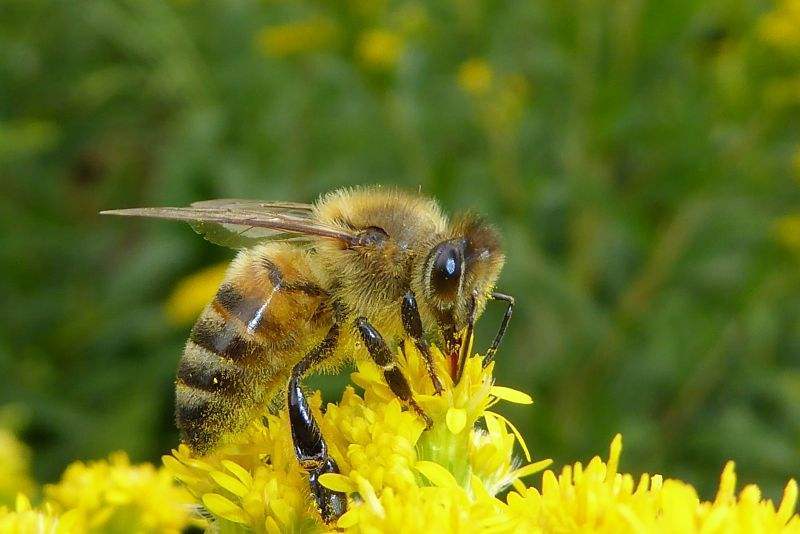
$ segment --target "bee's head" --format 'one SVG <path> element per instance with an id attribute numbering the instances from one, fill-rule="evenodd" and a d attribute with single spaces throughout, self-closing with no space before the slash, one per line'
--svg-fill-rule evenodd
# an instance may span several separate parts
<path id="1" fill-rule="evenodd" d="M 422 292 L 428 305 L 435 315 L 445 334 L 450 331 L 451 335 L 460 330 L 465 326 L 474 302 L 476 318 L 480 314 L 493 289 L 505 259 L 501 249 L 500 238 L 496 230 L 480 217 L 470 214 L 456 219 L 451 226 L 447 238 L 433 245 L 429 253 L 420 266 Z"/>

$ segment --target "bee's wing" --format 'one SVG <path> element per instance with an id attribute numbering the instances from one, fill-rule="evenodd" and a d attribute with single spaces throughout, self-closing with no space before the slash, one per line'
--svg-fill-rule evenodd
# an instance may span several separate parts
<path id="1" fill-rule="evenodd" d="M 356 239 L 355 235 L 342 229 L 315 220 L 312 205 L 286 202 L 266 202 L 231 199 L 223 199 L 195 203 L 188 207 L 166 207 L 138 208 L 103 211 L 102 214 L 182 220 L 188 222 L 194 230 L 213 243 L 232 248 L 247 247 L 266 240 L 301 241 L 308 241 L 309 236 L 318 236 L 341 240 L 350 244 Z"/>
<path id="2" fill-rule="evenodd" d="M 247 199 L 241 199 L 229 198 L 227 199 L 218 199 L 195 202 L 191 204 L 191 207 L 209 208 L 234 208 L 253 209 L 274 210 L 308 216 L 313 212 L 313 204 L 278 201 L 267 201 Z"/>

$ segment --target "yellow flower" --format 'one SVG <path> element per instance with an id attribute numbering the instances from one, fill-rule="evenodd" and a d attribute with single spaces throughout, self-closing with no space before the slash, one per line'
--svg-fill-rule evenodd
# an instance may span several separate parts
<path id="1" fill-rule="evenodd" d="M 45 506 L 45 511 L 39 511 L 32 508 L 29 499 L 21 494 L 17 497 L 15 510 L 10 510 L 5 507 L 0 507 L 0 533 L 7 534 L 26 534 L 30 533 L 45 534 L 70 534 L 82 531 L 78 523 L 78 518 L 76 514 L 71 512 L 60 516 L 55 515 L 51 506 Z"/>
<path id="2" fill-rule="evenodd" d="M 773 10 L 765 14 L 759 21 L 759 34 L 762 40 L 775 47 L 789 51 L 800 51 L 800 0 L 782 0 Z"/>
<path id="3" fill-rule="evenodd" d="M 4 429 L 0 429 L 0 505 L 13 503 L 19 493 L 29 496 L 33 493 L 34 484 L 29 475 L 30 459 L 30 452 L 24 444 L 18 441 L 12 433 Z"/>
<path id="4" fill-rule="evenodd" d="M 800 253 L 800 215 L 788 215 L 778 219 L 774 225 L 774 235 L 778 242 L 790 250 Z"/>
<path id="5" fill-rule="evenodd" d="M 505 418 L 488 410 L 501 399 L 528 404 L 531 398 L 519 391 L 493 386 L 492 365 L 483 370 L 479 357 L 469 359 L 461 382 L 455 387 L 447 372 L 443 355 L 433 350 L 446 391 L 436 397 L 421 357 L 412 343 L 406 343 L 404 352 L 398 351 L 400 365 L 416 393 L 415 398 L 435 423 L 431 430 L 424 432 L 425 423 L 415 412 L 404 409 L 383 380 L 381 369 L 371 361 L 359 361 L 352 380 L 365 390 L 361 396 L 348 386 L 338 404 L 329 404 L 322 414 L 320 394 L 314 394 L 309 402 L 342 474 L 323 474 L 321 483 L 351 495 L 349 511 L 339 519 L 338 526 L 352 532 L 427 531 L 436 525 L 449 530 L 473 530 L 494 524 L 505 504 L 494 495 L 521 477 L 546 468 L 548 460 L 520 466 L 513 449 L 520 438 Z M 325 530 L 309 499 L 307 479 L 294 456 L 287 413 L 284 409 L 277 415 L 267 415 L 216 453 L 195 459 L 184 445 L 164 458 L 164 464 L 222 525 L 240 524 L 259 532 L 301 532 Z M 482 419 L 486 429 L 475 424 Z"/>
<path id="6" fill-rule="evenodd" d="M 174 325 L 183 325 L 193 322 L 212 299 L 222 282 L 229 264 L 225 262 L 202 270 L 183 279 L 172 292 L 164 306 L 165 315 Z"/>
<path id="7" fill-rule="evenodd" d="M 264 55 L 275 57 L 285 57 L 320 50 L 332 46 L 338 34 L 338 28 L 332 20 L 321 17 L 317 17 L 308 20 L 266 27 L 260 31 L 257 37 L 257 45 Z"/>
<path id="8" fill-rule="evenodd" d="M 131 465 L 126 454 L 121 452 L 113 454 L 106 460 L 85 463 L 76 462 L 68 466 L 57 484 L 45 486 L 46 508 L 57 512 L 69 514 L 71 524 L 80 526 L 80 532 L 149 532 L 178 533 L 189 524 L 191 510 L 188 504 L 192 499 L 185 491 L 174 484 L 171 474 L 164 470 L 158 470 L 150 464 Z"/>
<path id="9" fill-rule="evenodd" d="M 797 484 L 793 479 L 787 484 L 783 498 L 777 509 L 769 500 L 763 500 L 757 486 L 747 485 L 736 498 L 735 492 L 736 480 L 733 461 L 727 464 L 722 474 L 719 490 L 714 502 L 702 502 L 692 486 L 677 480 L 664 479 L 659 475 L 642 475 L 637 481 L 630 475 L 617 472 L 622 445 L 621 436 L 617 435 L 612 443 L 608 462 L 595 457 L 585 467 L 580 463 L 564 467 L 558 477 L 550 470 L 544 472 L 541 489 L 527 488 L 518 483 L 516 490 L 508 495 L 506 512 L 510 527 L 515 531 L 534 532 L 588 532 L 611 533 L 641 532 L 722 533 L 776 532 L 800 533 L 800 517 L 794 514 L 797 500 Z"/>
<path id="10" fill-rule="evenodd" d="M 479 58 L 473 58 L 463 63 L 459 68 L 457 77 L 458 83 L 462 89 L 472 96 L 484 96 L 490 92 L 494 78 L 494 71 L 487 61 Z"/>
<path id="11" fill-rule="evenodd" d="M 622 445 L 620 435 L 613 440 L 608 462 L 595 457 L 584 467 L 580 462 L 563 468 L 560 475 L 546 470 L 539 487 L 527 487 L 520 479 L 548 468 L 549 460 L 531 462 L 527 447 L 511 424 L 490 409 L 501 400 L 530 405 L 529 395 L 493 384 L 493 364 L 484 369 L 480 357 L 469 358 L 460 384 L 453 385 L 444 357 L 434 346 L 432 350 L 445 391 L 436 396 L 421 357 L 412 343 L 406 342 L 396 356 L 415 393 L 415 398 L 434 422 L 427 432 L 419 415 L 402 407 L 385 382 L 380 368 L 371 361 L 359 361 L 351 380 L 365 391 L 362 396 L 349 386 L 338 403 L 329 404 L 323 414 L 319 392 L 310 397 L 310 405 L 342 474 L 323 474 L 319 482 L 331 489 L 349 494 L 349 509 L 334 525 L 323 526 L 308 493 L 307 480 L 293 454 L 289 423 L 285 409 L 256 421 L 216 453 L 196 459 L 183 444 L 163 462 L 205 508 L 222 531 L 248 529 L 257 532 L 327 532 L 334 528 L 350 532 L 665 532 L 800 532 L 800 517 L 796 516 L 797 484 L 791 480 L 777 508 L 753 486 L 747 486 L 736 496 L 733 463 L 725 468 L 716 500 L 702 503 L 691 485 L 644 474 L 636 482 L 632 475 L 617 472 Z M 527 461 L 523 467 L 514 450 L 518 443 Z M 509 485 L 514 487 L 505 500 L 496 496 Z"/>
<path id="12" fill-rule="evenodd" d="M 399 34 L 383 29 L 373 29 L 365 32 L 360 36 L 356 47 L 357 55 L 364 65 L 370 68 L 378 70 L 388 70 L 394 67 L 398 63 L 403 51 L 403 41 Z"/>

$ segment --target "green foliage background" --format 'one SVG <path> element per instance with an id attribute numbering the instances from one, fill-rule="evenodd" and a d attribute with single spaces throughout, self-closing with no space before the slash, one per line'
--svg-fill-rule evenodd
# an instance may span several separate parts
<path id="1" fill-rule="evenodd" d="M 500 285 L 520 303 L 498 362 L 499 382 L 531 392 L 538 402 L 532 409 L 508 410 L 538 457 L 553 457 L 559 464 L 603 452 L 615 432 L 625 435 L 624 469 L 682 477 L 709 494 L 725 458 L 736 459 L 742 480 L 757 482 L 773 497 L 800 465 L 800 241 L 792 216 L 800 211 L 800 186 L 793 163 L 800 135 L 800 46 L 764 37 L 764 16 L 776 6 L 756 0 L 490 1 L 310 1 L 0 0 L 0 402 L 5 420 L 33 447 L 36 476 L 51 481 L 72 458 L 94 458 L 123 447 L 139 460 L 155 460 L 178 439 L 172 423 L 172 378 L 188 328 L 168 324 L 162 305 L 175 284 L 188 273 L 233 255 L 206 243 L 180 224 L 100 218 L 100 209 L 141 205 L 179 205 L 200 199 L 231 196 L 308 201 L 331 188 L 362 183 L 398 184 L 434 195 L 450 211 L 473 207 L 487 214 L 505 234 L 508 262 Z M 269 44 L 263 29 L 285 24 L 295 49 Z M 486 344 L 502 310 L 492 308 L 481 325 L 479 346 Z M 390 40 L 368 41 L 366 32 L 378 29 Z M 305 21 L 318 30 L 304 33 L 291 24 Z"/>

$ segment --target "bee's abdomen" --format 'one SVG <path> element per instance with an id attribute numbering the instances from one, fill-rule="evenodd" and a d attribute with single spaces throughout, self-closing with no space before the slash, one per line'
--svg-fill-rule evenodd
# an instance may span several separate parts
<path id="1" fill-rule="evenodd" d="M 196 452 L 204 453 L 214 448 L 224 436 L 245 426 L 287 380 L 289 368 L 303 355 L 309 340 L 313 343 L 319 331 L 324 332 L 327 314 L 319 312 L 325 308 L 325 293 L 309 269 L 306 253 L 288 245 L 271 244 L 243 251 L 233 263 L 226 280 L 193 327 L 178 368 L 176 384 L 176 421 L 185 442 Z"/>

